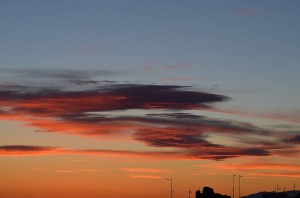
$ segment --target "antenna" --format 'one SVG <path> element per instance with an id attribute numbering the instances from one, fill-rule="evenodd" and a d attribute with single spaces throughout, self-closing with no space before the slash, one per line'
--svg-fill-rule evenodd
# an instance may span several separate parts
<path id="1" fill-rule="evenodd" d="M 275 191 L 276 193 L 279 192 L 280 188 L 281 189 L 278 185 L 278 183 L 275 188 Z"/>
<path id="2" fill-rule="evenodd" d="M 295 187 L 295 180 L 294 182 L 293 189 L 294 193 L 294 197 L 296 198 L 296 194 L 295 189 L 296 185 Z"/>
<path id="3" fill-rule="evenodd" d="M 239 176 L 239 198 L 241 197 L 241 193 L 240 182 L 240 178 L 244 176 L 239 175 L 238 178 Z"/>
<path id="4" fill-rule="evenodd" d="M 170 198 L 174 197 L 172 196 L 174 192 L 173 190 L 172 181 L 173 181 L 172 177 L 170 178 L 165 178 L 170 181 L 171 186 L 169 187 L 171 187 L 170 190 Z"/>
<path id="5" fill-rule="evenodd" d="M 192 193 L 191 189 L 189 187 L 189 198 L 190 198 L 190 194 Z"/>
<path id="6" fill-rule="evenodd" d="M 234 179 L 236 175 L 233 175 L 233 189 L 232 187 L 233 193 L 233 198 L 234 198 Z"/>

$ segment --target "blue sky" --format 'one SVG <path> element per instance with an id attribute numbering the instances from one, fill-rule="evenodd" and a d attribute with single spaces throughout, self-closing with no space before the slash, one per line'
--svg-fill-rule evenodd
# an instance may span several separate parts
<path id="1" fill-rule="evenodd" d="M 182 84 L 197 85 L 203 88 L 212 88 L 218 86 L 218 90 L 230 92 L 241 105 L 251 104 L 248 109 L 258 106 L 257 110 L 266 107 L 270 108 L 285 107 L 290 109 L 299 104 L 298 77 L 300 71 L 298 54 L 300 50 L 298 1 L 291 1 L 287 3 L 279 1 L 140 1 L 128 0 L 130 1 L 2 1 L 0 5 L 1 41 L 0 68 L 40 68 L 79 69 L 83 70 L 96 69 L 108 69 L 121 72 L 117 79 L 159 82 L 164 79 L 173 84 L 176 78 Z M 190 67 L 165 71 L 161 68 L 168 66 L 174 66 L 189 65 Z M 151 66 L 151 72 L 144 72 L 144 66 Z M 243 94 L 235 92 L 248 92 Z"/>

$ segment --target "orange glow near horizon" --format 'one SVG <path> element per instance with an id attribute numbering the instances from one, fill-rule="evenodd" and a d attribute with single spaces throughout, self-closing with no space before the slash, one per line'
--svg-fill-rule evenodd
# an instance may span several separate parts
<path id="1" fill-rule="evenodd" d="M 30 91 L 9 90 L 0 96 L 0 125 L 3 131 L 0 135 L 0 160 L 1 178 L 6 178 L 0 181 L 0 197 L 9 198 L 31 197 L 58 198 L 79 198 L 86 197 L 93 198 L 100 197 L 113 198 L 121 196 L 125 198 L 163 198 L 169 196 L 170 183 L 166 178 L 173 177 L 173 185 L 177 197 L 184 197 L 188 195 L 188 189 L 191 188 L 193 192 L 206 186 L 214 188 L 215 192 L 232 195 L 232 174 L 242 175 L 242 195 L 263 191 L 271 191 L 278 185 L 290 191 L 293 182 L 300 182 L 300 164 L 296 159 L 300 158 L 299 135 L 296 130 L 299 128 L 297 119 L 291 119 L 284 116 L 269 116 L 264 120 L 270 127 L 264 126 L 255 119 L 250 119 L 256 115 L 230 111 L 223 111 L 214 107 L 211 103 L 227 101 L 229 97 L 206 92 L 190 91 L 184 86 L 150 85 L 113 85 L 103 90 L 55 91 L 45 89 Z M 280 117 L 284 121 L 289 120 L 294 122 L 285 130 L 275 124 Z M 246 117 L 246 121 L 228 116 L 229 115 Z M 223 113 L 218 117 L 209 113 Z M 265 116 L 256 116 L 260 119 Z"/>
<path id="2" fill-rule="evenodd" d="M 299 183 L 299 178 L 286 177 L 282 178 L 280 174 L 252 174 L 254 172 L 240 171 L 225 163 L 219 162 L 217 168 L 210 167 L 215 163 L 206 160 L 204 161 L 205 169 L 197 166 L 202 161 L 161 161 L 154 164 L 150 161 L 145 162 L 133 159 L 119 159 L 117 158 L 110 160 L 100 157 L 87 156 L 83 155 L 75 156 L 64 155 L 54 156 L 49 156 L 21 157 L 3 157 L 0 159 L 1 165 L 1 169 L 6 171 L 2 173 L 3 177 L 8 179 L 0 181 L 1 187 L 1 194 L 10 194 L 10 197 L 17 197 L 26 194 L 33 197 L 38 196 L 42 196 L 46 198 L 54 197 L 82 197 L 85 193 L 92 197 L 115 197 L 114 193 L 118 188 L 118 193 L 123 193 L 130 197 L 137 197 L 143 195 L 148 198 L 153 197 L 163 197 L 168 196 L 169 190 L 169 182 L 165 179 L 173 176 L 173 186 L 176 191 L 176 196 L 186 196 L 186 189 L 190 188 L 194 191 L 205 186 L 209 186 L 215 189 L 216 192 L 231 195 L 232 181 L 232 174 L 240 174 L 243 176 L 242 181 L 242 195 L 246 195 L 251 193 L 265 190 L 272 191 L 277 184 L 287 189 L 285 190 L 291 190 L 294 181 Z M 280 164 L 276 164 L 274 170 L 283 170 L 286 168 L 300 168 L 296 165 L 290 165 L 284 164 L 280 168 Z M 268 168 L 272 165 L 260 164 L 249 166 L 251 170 L 255 167 L 264 169 Z M 165 167 L 169 169 L 154 168 L 156 167 Z M 213 173 L 208 172 L 209 166 Z M 123 168 L 125 167 L 134 167 L 132 168 Z M 221 167 L 228 167 L 224 169 Z"/>

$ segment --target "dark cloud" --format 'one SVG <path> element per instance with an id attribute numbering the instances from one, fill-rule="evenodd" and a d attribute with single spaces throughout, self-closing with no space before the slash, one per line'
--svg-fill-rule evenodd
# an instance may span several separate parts
<path id="1" fill-rule="evenodd" d="M 265 149 L 261 148 L 244 148 L 230 147 L 226 147 L 221 149 L 207 150 L 196 150 L 190 151 L 189 155 L 201 159 L 223 160 L 230 158 L 248 156 L 267 156 L 271 155 L 271 153 Z"/>
<path id="2" fill-rule="evenodd" d="M 45 151 L 54 150 L 57 148 L 53 147 L 37 146 L 20 145 L 9 145 L 5 146 L 0 146 L 0 150 L 3 151 L 8 151 L 6 152 L 13 151 L 26 151 L 24 152 L 29 151 Z"/>
<path id="3" fill-rule="evenodd" d="M 207 140 L 205 134 L 193 129 L 185 128 L 162 128 L 155 130 L 143 129 L 136 133 L 135 136 L 137 140 L 144 142 L 150 146 L 159 147 L 168 147 L 186 150 L 188 155 L 195 158 L 204 159 L 213 159 L 218 160 L 235 157 L 246 156 L 266 156 L 272 154 L 264 148 L 242 148 L 222 145 L 213 143 Z"/>
<path id="4" fill-rule="evenodd" d="M 96 90 L 82 91 L 67 91 L 46 89 L 42 90 L 26 91 L 0 90 L 0 106 L 1 103 L 9 105 L 13 101 L 14 103 L 13 108 L 15 112 L 20 113 L 42 114 L 54 116 L 60 115 L 80 114 L 86 112 L 92 112 L 136 109 L 190 109 L 211 108 L 209 104 L 216 102 L 222 102 L 228 100 L 228 97 L 211 93 L 183 90 L 187 87 L 177 86 L 151 85 L 116 85 L 104 86 Z"/>
<path id="5" fill-rule="evenodd" d="M 129 104 L 133 106 L 137 105 L 143 108 L 149 109 L 154 108 L 180 109 L 185 109 L 210 108 L 209 104 L 216 102 L 223 102 L 229 100 L 229 97 L 206 92 L 194 91 L 186 90 L 190 87 L 181 86 L 161 85 L 119 85 L 121 86 L 111 88 L 111 92 L 115 95 L 119 95 L 128 98 Z"/>
<path id="6" fill-rule="evenodd" d="M 180 110 L 214 110 L 214 104 L 225 102 L 231 98 L 226 96 L 197 90 L 193 87 L 173 85 L 131 84 L 127 83 L 123 84 L 113 81 L 99 81 L 91 80 L 90 76 L 113 75 L 109 72 L 101 71 L 93 73 L 84 71 L 62 70 L 38 70 L 32 71 L 26 70 L 26 72 L 20 70 L 18 75 L 43 77 L 47 75 L 50 79 L 65 79 L 81 87 L 92 85 L 94 89 L 78 89 L 66 90 L 63 86 L 59 88 L 51 87 L 39 87 L 9 84 L 0 84 L 0 119 L 7 119 L 21 121 L 41 131 L 66 133 L 92 137 L 107 134 L 116 134 L 132 132 L 134 139 L 152 147 L 163 148 L 168 147 L 177 151 L 171 154 L 187 158 L 220 160 L 233 157 L 248 156 L 265 156 L 288 148 L 292 150 L 299 142 L 298 134 L 292 134 L 287 138 L 282 136 L 282 133 L 274 132 L 248 123 L 222 119 L 215 119 L 183 112 Z M 56 152 L 58 148 L 50 147 L 22 146 L 1 146 L 0 151 L 8 151 L 17 154 L 21 152 Z M 87 154 L 94 153 L 100 154 L 107 153 L 122 154 L 122 151 L 97 150 L 65 150 L 62 152 L 81 153 Z M 209 139 L 216 134 L 220 137 L 230 137 L 236 141 L 236 145 L 223 143 Z M 138 116 L 119 114 L 115 112 L 135 110 L 147 110 L 146 113 Z M 134 155 L 142 155 L 146 152 L 123 151 L 124 153 Z M 165 113 L 156 113 L 152 110 L 160 110 Z M 158 152 L 164 156 L 168 153 Z M 154 156 L 154 152 L 148 155 Z"/>
<path id="7" fill-rule="evenodd" d="M 206 140 L 205 139 L 204 135 L 199 131 L 193 129 L 185 128 L 172 128 L 168 127 L 170 128 L 164 128 L 142 129 L 135 134 L 135 139 L 141 141 L 142 141 L 151 146 L 160 147 L 169 147 L 182 148 L 193 149 L 207 147 L 220 147 L 220 145 L 213 144 Z"/>
<path id="8" fill-rule="evenodd" d="M 300 144 L 300 135 L 296 135 L 294 136 L 289 138 L 285 140 L 287 143 Z"/>
<path id="9" fill-rule="evenodd" d="M 117 83 L 117 81 L 104 80 L 104 81 L 88 80 L 73 79 L 73 80 L 68 81 L 77 85 L 96 85 L 106 83 L 106 84 L 110 84 Z"/>
<path id="10" fill-rule="evenodd" d="M 247 156 L 265 156 L 271 154 L 261 149 L 250 149 L 228 148 L 224 148 L 221 150 L 216 149 L 214 150 L 188 150 L 166 151 L 141 151 L 119 150 L 91 149 L 71 149 L 55 147 L 36 146 L 28 145 L 6 145 L 4 146 L 0 146 L 0 156 L 24 156 L 58 154 L 77 154 L 92 155 L 108 157 L 129 157 L 134 158 L 138 157 L 143 158 L 151 158 L 161 160 L 165 160 L 176 159 L 174 160 L 183 159 L 194 159 L 192 160 L 200 159 L 204 159 L 221 160 L 234 157 Z"/>

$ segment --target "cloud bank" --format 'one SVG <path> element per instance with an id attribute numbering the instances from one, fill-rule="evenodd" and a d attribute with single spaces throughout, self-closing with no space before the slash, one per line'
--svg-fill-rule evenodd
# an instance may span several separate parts
<path id="1" fill-rule="evenodd" d="M 213 104 L 229 101 L 230 97 L 206 91 L 196 90 L 194 87 L 175 85 L 117 83 L 108 81 L 104 84 L 90 77 L 97 76 L 108 76 L 114 73 L 107 71 L 100 71 L 95 73 L 79 71 L 68 71 L 62 70 L 61 72 L 54 70 L 47 77 L 53 80 L 57 79 L 76 80 L 71 82 L 80 87 L 70 90 L 63 85 L 59 87 L 45 86 L 29 86 L 16 83 L 0 83 L 0 119 L 19 121 L 40 131 L 70 134 L 75 135 L 101 138 L 102 135 L 116 136 L 128 133 L 132 134 L 132 139 L 149 147 L 164 148 L 170 148 L 175 152 L 149 152 L 100 150 L 80 150 L 44 147 L 26 146 L 1 146 L 2 155 L 18 155 L 52 153 L 76 154 L 119 155 L 150 156 L 155 155 L 180 159 L 206 159 L 221 160 L 229 158 L 247 156 L 255 156 L 284 155 L 287 151 L 293 156 L 299 155 L 297 147 L 299 140 L 297 133 L 285 133 L 285 131 L 273 131 L 248 123 L 222 119 L 216 119 L 184 112 L 189 111 L 207 110 L 212 111 L 216 110 Z M 35 74 L 41 77 L 46 76 L 46 71 L 23 71 L 15 72 L 30 77 Z M 78 81 L 94 82 L 90 88 L 79 86 Z M 219 140 L 223 138 L 230 138 L 231 142 Z M 133 114 L 128 112 L 133 110 L 140 112 Z"/>

